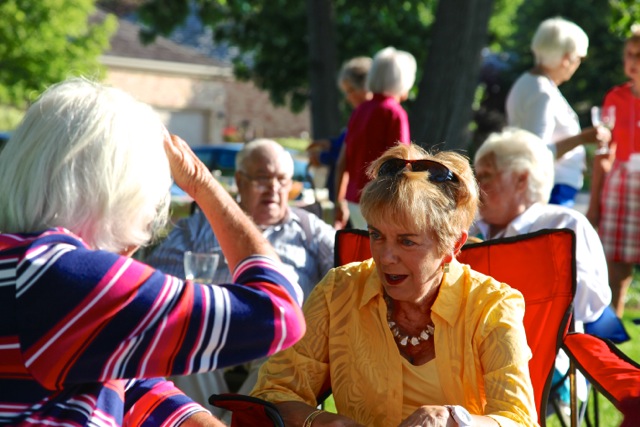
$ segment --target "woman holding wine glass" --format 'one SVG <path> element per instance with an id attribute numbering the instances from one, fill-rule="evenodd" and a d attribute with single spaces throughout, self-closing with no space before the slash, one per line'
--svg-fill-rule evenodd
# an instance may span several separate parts
<path id="1" fill-rule="evenodd" d="M 612 124 L 612 139 L 609 152 L 595 156 L 593 172 L 590 203 L 587 216 L 592 223 L 597 228 L 604 247 L 608 265 L 609 281 L 612 291 L 612 304 L 618 316 L 622 316 L 626 293 L 632 278 L 633 265 L 640 262 L 640 25 L 634 25 L 631 31 L 631 36 L 625 41 L 623 57 L 625 75 L 629 78 L 627 82 L 611 89 L 605 96 L 603 108 L 615 108 L 615 120 Z"/>
<path id="2" fill-rule="evenodd" d="M 575 195 L 582 188 L 586 154 L 583 144 L 596 143 L 601 146 L 610 140 L 610 133 L 604 126 L 597 126 L 581 129 L 577 115 L 562 94 L 558 87 L 572 78 L 587 53 L 589 41 L 584 31 L 578 25 L 559 17 L 544 20 L 539 26 L 532 40 L 531 49 L 535 58 L 535 66 L 520 76 L 509 92 L 506 103 L 508 125 L 530 131 L 542 139 L 553 153 L 555 158 L 555 181 L 549 203 L 573 206 Z"/>

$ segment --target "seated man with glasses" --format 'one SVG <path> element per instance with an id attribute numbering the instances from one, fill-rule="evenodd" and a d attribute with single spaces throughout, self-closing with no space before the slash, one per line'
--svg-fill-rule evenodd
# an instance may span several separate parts
<path id="1" fill-rule="evenodd" d="M 266 139 L 257 139 L 246 144 L 236 157 L 236 168 L 235 177 L 238 189 L 238 204 L 250 216 L 273 246 L 285 266 L 290 266 L 306 297 L 333 265 L 334 259 L 333 253 L 335 229 L 311 213 L 288 205 L 288 196 L 291 189 L 294 166 L 292 156 L 277 142 Z M 163 272 L 179 277 L 184 277 L 183 257 L 184 251 L 221 253 L 220 245 L 203 213 L 197 209 L 193 215 L 178 222 L 165 240 L 145 261 Z M 221 371 L 172 379 L 188 396 L 208 407 L 208 395 L 229 391 Z M 228 267 L 222 255 L 213 282 L 218 283 L 232 282 Z M 247 394 L 255 382 L 260 361 L 251 364 L 249 376 L 238 392 Z"/>

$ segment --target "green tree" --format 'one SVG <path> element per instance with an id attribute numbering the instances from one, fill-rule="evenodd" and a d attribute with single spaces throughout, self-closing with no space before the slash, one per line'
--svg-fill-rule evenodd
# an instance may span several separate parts
<path id="1" fill-rule="evenodd" d="M 328 112 L 327 109 L 339 109 L 336 82 L 337 69 L 343 61 L 355 56 L 372 55 L 385 46 L 392 46 L 413 53 L 420 65 L 426 56 L 425 42 L 433 16 L 431 10 L 436 0 L 407 0 L 400 2 L 393 0 L 307 0 L 195 0 L 191 2 L 171 0 L 150 0 L 141 7 L 138 15 L 149 25 L 142 38 L 148 41 L 159 34 L 168 35 L 185 20 L 193 7 L 204 24 L 212 28 L 215 40 L 237 47 L 240 54 L 233 59 L 235 76 L 240 79 L 251 80 L 259 87 L 269 92 L 272 102 L 277 105 L 287 105 L 294 111 L 301 111 L 314 96 L 321 97 L 321 103 L 314 99 L 312 109 L 326 117 L 314 118 L 314 136 L 325 137 L 336 133 L 335 117 L 337 112 Z M 346 122 L 348 109 L 342 106 L 342 123 Z M 324 46 L 333 36 L 335 40 L 331 49 Z M 312 89 L 310 81 L 316 82 Z"/>
<path id="2" fill-rule="evenodd" d="M 500 46 L 498 41 L 513 34 L 513 16 L 521 0 L 450 0 L 446 1 L 428 0 L 308 0 L 304 2 L 297 0 L 194 0 L 190 2 L 171 0 L 148 0 L 139 11 L 142 20 L 149 25 L 143 36 L 149 41 L 158 34 L 169 35 L 194 10 L 205 24 L 211 27 L 216 41 L 225 42 L 238 48 L 240 53 L 234 60 L 235 77 L 253 80 L 260 88 L 269 91 L 273 103 L 287 106 L 298 112 L 311 101 L 314 137 L 322 137 L 335 133 L 335 115 L 329 110 L 337 107 L 335 81 L 336 69 L 342 61 L 355 56 L 371 55 L 387 45 L 411 52 L 416 58 L 418 65 L 417 87 L 405 106 L 410 112 L 413 139 L 424 144 L 445 141 L 447 147 L 465 147 L 480 62 L 480 49 L 488 43 Z M 320 43 L 330 43 L 335 33 L 335 52 Z M 346 121 L 348 109 L 342 107 L 342 124 Z M 437 6 L 439 24 L 433 26 Z M 486 37 L 488 26 L 491 30 L 491 38 Z"/>
<path id="3" fill-rule="evenodd" d="M 93 22 L 89 19 L 95 11 L 94 0 L 42 0 L 34 1 L 12 0 L 2 0 L 0 4 L 0 103 L 21 106 L 34 98 L 47 86 L 71 75 L 82 75 L 99 78 L 103 72 L 98 60 L 99 56 L 108 46 L 110 36 L 116 28 L 117 23 L 114 17 L 108 16 L 101 22 Z"/>

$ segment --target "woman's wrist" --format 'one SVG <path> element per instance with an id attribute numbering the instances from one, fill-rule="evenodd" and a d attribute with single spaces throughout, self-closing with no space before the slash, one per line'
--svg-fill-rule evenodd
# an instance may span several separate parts
<path id="1" fill-rule="evenodd" d="M 326 412 L 320 409 L 317 409 L 309 414 L 302 424 L 302 427 L 311 427 L 313 422 L 317 416 L 318 416 L 324 412 Z"/>

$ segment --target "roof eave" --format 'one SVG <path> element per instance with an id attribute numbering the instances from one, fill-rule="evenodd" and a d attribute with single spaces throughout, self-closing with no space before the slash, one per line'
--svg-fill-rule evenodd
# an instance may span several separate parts
<path id="1" fill-rule="evenodd" d="M 134 70 L 159 72 L 164 73 L 180 75 L 186 75 L 204 78 L 214 78 L 233 79 L 233 71 L 231 67 L 223 67 L 211 65 L 206 65 L 144 59 L 109 55 L 102 55 L 99 62 L 108 67 L 115 67 Z"/>

